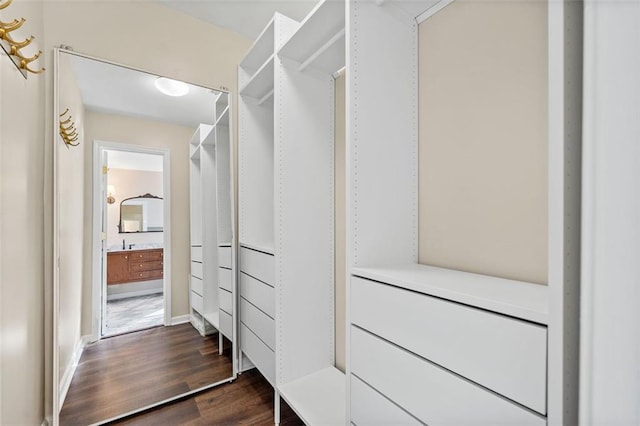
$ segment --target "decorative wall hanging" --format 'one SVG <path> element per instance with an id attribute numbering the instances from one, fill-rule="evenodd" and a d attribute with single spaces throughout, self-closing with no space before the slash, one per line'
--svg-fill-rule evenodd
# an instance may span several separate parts
<path id="1" fill-rule="evenodd" d="M 60 135 L 67 146 L 75 146 L 79 145 L 78 140 L 79 136 L 75 127 L 75 122 L 73 122 L 70 114 L 66 117 L 65 117 L 69 112 L 68 108 L 59 116 L 61 117 L 60 122 L 59 131 Z"/>
<path id="2" fill-rule="evenodd" d="M 0 45 L 24 77 L 27 78 L 28 73 L 39 74 L 45 72 L 45 67 L 38 70 L 32 68 L 30 64 L 41 56 L 42 51 L 38 51 L 34 56 L 26 57 L 20 50 L 31 44 L 35 37 L 30 36 L 21 41 L 16 41 L 10 33 L 21 28 L 26 21 L 23 17 L 9 22 L 0 21 Z M 7 8 L 13 1 L 9 0 L 4 1 L 0 0 L 0 10 Z"/>

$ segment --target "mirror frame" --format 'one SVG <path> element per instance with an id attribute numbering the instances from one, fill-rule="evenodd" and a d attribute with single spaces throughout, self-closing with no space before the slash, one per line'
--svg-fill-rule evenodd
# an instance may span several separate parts
<path id="1" fill-rule="evenodd" d="M 159 230 L 133 231 L 122 231 L 123 226 L 122 225 L 122 206 L 125 201 L 136 199 L 148 199 L 165 200 L 161 197 L 155 196 L 149 193 L 145 193 L 145 194 L 137 196 L 124 199 L 120 202 L 119 215 L 119 221 L 118 226 L 119 234 L 136 234 L 145 233 L 164 232 L 164 217 L 163 220 L 163 229 Z"/>
<path id="2" fill-rule="evenodd" d="M 52 211 L 52 236 L 53 248 L 50 262 L 52 274 L 51 350 L 52 354 L 51 377 L 51 394 L 52 422 L 53 426 L 59 426 L 59 415 L 62 408 L 60 401 L 61 392 L 60 385 L 61 373 L 59 367 L 59 337 L 60 281 L 58 261 L 60 254 L 59 220 L 60 216 L 60 201 L 59 156 L 64 152 L 58 138 L 59 124 L 56 118 L 60 115 L 59 103 L 60 99 L 59 85 L 60 75 L 60 54 L 68 54 L 161 77 L 170 77 L 133 66 L 77 52 L 67 45 L 53 48 L 53 63 L 52 112 L 49 116 L 53 142 L 52 157 L 53 166 Z M 230 377 L 219 381 L 139 408 L 102 421 L 98 424 L 104 424 L 155 408 L 208 390 L 223 384 L 232 382 L 238 378 L 240 365 L 238 339 L 238 320 L 234 315 L 232 350 L 232 373 Z M 232 249 L 233 257 L 232 262 L 234 277 L 232 284 L 233 291 L 232 298 L 235 312 L 237 312 L 238 290 L 238 264 L 237 194 L 235 189 L 236 161 L 235 148 L 231 148 L 231 214 L 233 226 Z M 229 98 L 229 107 L 231 112 L 234 94 L 225 87 L 213 88 L 183 80 L 188 84 L 227 94 Z M 91 343 L 98 341 L 100 332 L 92 320 Z M 166 225 L 170 218 L 166 213 L 163 219 L 163 232 L 171 230 Z M 234 132 L 231 142 L 232 146 L 236 145 L 237 136 Z M 170 207 L 165 202 L 164 212 L 170 212 Z M 100 194 L 93 194 L 92 198 L 100 197 Z M 235 123 L 231 124 L 235 131 Z M 97 172 L 93 169 L 92 176 Z"/>

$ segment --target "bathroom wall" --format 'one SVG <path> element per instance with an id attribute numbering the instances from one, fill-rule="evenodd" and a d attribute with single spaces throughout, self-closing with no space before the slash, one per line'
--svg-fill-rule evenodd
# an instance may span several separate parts
<path id="1" fill-rule="evenodd" d="M 118 228 L 120 217 L 120 203 L 125 199 L 139 196 L 148 193 L 160 197 L 164 197 L 163 186 L 163 172 L 112 168 L 110 167 L 107 174 L 108 184 L 115 186 L 115 203 L 107 205 L 107 216 L 108 220 L 107 233 L 107 247 L 116 246 L 122 246 L 123 238 L 127 244 L 143 244 L 148 243 L 163 244 L 164 232 L 133 233 L 120 234 Z"/>
<path id="2" fill-rule="evenodd" d="M 43 262 L 44 254 L 43 225 L 45 220 L 43 191 L 45 181 L 52 182 L 51 166 L 45 167 L 44 92 L 46 76 L 30 76 L 26 81 L 6 56 L 0 52 L 0 425 L 40 425 L 44 417 L 45 383 L 44 352 L 52 353 L 45 344 L 44 325 L 45 321 L 44 304 L 46 295 L 43 283 L 45 274 L 51 276 L 50 269 L 45 269 Z M 0 20 L 7 21 L 24 16 L 27 21 L 16 38 L 20 39 L 32 34 L 36 37 L 30 48 L 22 52 L 27 55 L 43 48 L 42 2 L 16 1 L 0 12 Z M 47 146 L 54 142 L 49 138 Z"/>
<path id="3" fill-rule="evenodd" d="M 53 70 L 52 49 L 62 44 L 72 46 L 76 51 L 136 67 L 159 74 L 214 88 L 224 86 L 237 93 L 237 65 L 251 45 L 252 40 L 172 10 L 154 2 L 134 2 L 104 1 L 96 2 L 56 1 L 40 3 L 44 10 L 45 56 L 49 70 Z M 44 143 L 44 157 L 45 179 L 40 178 L 39 183 L 45 180 L 45 245 L 45 268 L 53 268 L 52 247 L 53 222 L 50 214 L 53 202 L 52 185 L 52 144 Z M 45 398 L 39 397 L 37 407 L 41 406 L 44 398 L 47 413 L 51 416 L 51 353 L 52 277 L 48 272 L 45 276 L 45 310 L 47 318 L 45 332 L 47 354 L 44 360 L 47 381 Z M 39 98 L 34 105 L 44 106 L 49 122 L 52 118 L 52 105 L 54 81 L 52 72 L 47 72 L 43 79 L 46 83 L 45 99 Z M 84 281 L 90 280 L 90 248 L 92 244 L 89 233 L 85 233 L 84 252 Z M 187 310 L 186 295 L 172 314 L 177 315 Z M 183 247 L 174 246 L 174 253 L 188 252 L 188 240 L 184 239 Z M 40 314 L 29 310 L 32 305 L 30 300 L 19 307 L 33 316 Z M 88 333 L 90 321 L 83 316 L 83 334 Z M 53 140 L 52 131 L 47 124 L 45 142 Z M 32 354 L 42 362 L 42 349 Z M 42 198 L 42 186 L 32 196 Z M 38 325 L 38 331 L 42 334 L 42 321 Z M 90 220 L 90 213 L 87 209 L 86 220 Z M 185 153 L 185 168 L 188 161 Z M 41 237 L 37 242 L 42 247 Z M 36 3 L 17 2 L 32 5 Z M 173 238 L 176 245 L 179 238 Z M 31 411 L 38 412 L 33 406 Z M 174 155 L 173 161 L 178 161 Z"/>

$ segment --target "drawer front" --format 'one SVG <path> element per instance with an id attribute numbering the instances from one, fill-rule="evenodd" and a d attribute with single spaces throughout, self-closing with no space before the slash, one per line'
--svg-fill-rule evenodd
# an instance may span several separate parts
<path id="1" fill-rule="evenodd" d="M 200 246 L 192 246 L 191 249 L 191 260 L 193 261 L 202 262 L 203 260 L 202 247 Z"/>
<path id="2" fill-rule="evenodd" d="M 159 279 L 163 278 L 163 270 L 157 270 L 155 271 L 150 271 L 130 272 L 129 277 L 130 281 L 134 281 L 138 280 L 142 281 L 144 280 Z"/>
<path id="3" fill-rule="evenodd" d="M 228 313 L 229 314 L 233 314 L 233 302 L 232 293 L 227 291 L 223 289 L 219 289 L 219 303 L 220 309 Z"/>
<path id="4" fill-rule="evenodd" d="M 192 308 L 202 315 L 204 313 L 203 308 L 203 297 L 200 295 L 192 291 L 191 294 L 191 304 Z"/>
<path id="5" fill-rule="evenodd" d="M 351 283 L 351 322 L 458 374 L 541 413 L 546 414 L 547 327 L 537 325 L 371 281 L 353 277 Z"/>
<path id="6" fill-rule="evenodd" d="M 249 357 L 252 362 L 267 379 L 272 384 L 274 384 L 275 374 L 275 353 L 268 347 L 243 324 L 241 322 L 240 327 L 240 346 L 242 351 Z"/>
<path id="7" fill-rule="evenodd" d="M 421 425 L 421 423 L 401 408 L 396 405 L 356 377 L 352 375 L 350 381 L 351 385 L 350 389 L 351 401 L 351 422 L 357 425 L 378 425 L 382 426 L 393 425 Z"/>
<path id="8" fill-rule="evenodd" d="M 241 322 L 257 335 L 271 350 L 275 350 L 275 321 L 257 308 L 245 300 L 241 298 L 240 303 L 240 316 Z"/>
<path id="9" fill-rule="evenodd" d="M 275 318 L 275 289 L 262 282 L 255 279 L 241 272 L 240 277 L 240 295 L 245 299 L 260 309 L 272 318 Z"/>
<path id="10" fill-rule="evenodd" d="M 227 313 L 223 311 L 219 311 L 220 332 L 226 337 L 230 340 L 233 340 L 232 333 L 232 316 Z"/>
<path id="11" fill-rule="evenodd" d="M 232 267 L 232 248 L 230 247 L 219 247 L 218 250 L 218 258 L 219 266 L 225 268 L 231 269 Z"/>
<path id="12" fill-rule="evenodd" d="M 275 284 L 275 259 L 273 255 L 267 254 L 242 247 L 240 255 L 240 270 L 253 277 L 272 286 L 272 288 Z"/>
<path id="13" fill-rule="evenodd" d="M 132 261 L 139 260 L 159 260 L 163 259 L 163 250 L 137 250 L 131 252 L 131 257 Z"/>
<path id="14" fill-rule="evenodd" d="M 372 387 L 421 421 L 428 424 L 462 424 L 543 425 L 547 424 L 545 418 L 527 410 L 409 352 L 387 342 L 352 325 L 351 330 L 351 372 Z"/>
<path id="15" fill-rule="evenodd" d="M 191 291 L 196 293 L 201 296 L 203 295 L 203 281 L 200 279 L 192 276 L 191 279 Z"/>
<path id="16" fill-rule="evenodd" d="M 219 287 L 231 292 L 232 290 L 232 271 L 228 269 L 220 268 L 218 270 L 219 283 Z"/>
<path id="17" fill-rule="evenodd" d="M 191 262 L 191 275 L 198 278 L 202 279 L 203 277 L 203 268 L 202 263 L 195 262 Z"/>
<path id="18" fill-rule="evenodd" d="M 135 272 L 141 271 L 162 270 L 163 268 L 163 261 L 139 261 L 133 260 L 129 262 L 130 267 L 130 271 Z"/>

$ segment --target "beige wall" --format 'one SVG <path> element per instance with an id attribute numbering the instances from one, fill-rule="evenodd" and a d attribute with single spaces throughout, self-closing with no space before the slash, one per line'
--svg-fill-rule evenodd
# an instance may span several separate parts
<path id="1" fill-rule="evenodd" d="M 172 317 L 188 314 L 188 283 L 187 278 L 189 271 L 189 161 L 189 140 L 196 129 L 149 120 L 88 111 L 86 115 L 85 128 L 87 144 L 97 140 L 156 148 L 166 148 L 170 150 L 171 234 L 171 243 L 172 257 L 171 261 L 172 301 L 171 313 Z M 85 252 L 85 293 L 83 304 L 89 307 L 91 302 L 91 259 L 90 252 Z M 83 310 L 83 333 L 90 333 L 91 319 L 89 310 Z M 92 169 L 91 154 L 88 152 L 85 158 L 86 169 L 85 174 L 87 181 L 91 181 Z M 85 207 L 91 212 L 91 187 L 85 191 Z M 91 219 L 88 215 L 85 219 L 85 229 L 91 229 Z"/>
<path id="2" fill-rule="evenodd" d="M 107 246 L 110 247 L 114 245 L 121 247 L 123 239 L 129 244 L 163 243 L 163 232 L 156 232 L 120 234 L 118 228 L 120 217 L 120 203 L 125 199 L 135 197 L 149 193 L 155 196 L 163 197 L 163 173 L 159 172 L 138 170 L 110 168 L 108 172 L 108 185 L 113 185 L 116 191 L 114 204 L 107 205 L 107 216 L 108 220 L 107 231 Z"/>
<path id="3" fill-rule="evenodd" d="M 80 345 L 83 281 L 83 254 L 84 230 L 82 224 L 85 216 L 84 195 L 85 187 L 84 162 L 86 147 L 84 136 L 84 108 L 78 85 L 74 74 L 69 56 L 60 57 L 60 92 L 59 107 L 62 113 L 67 107 L 70 111 L 66 117 L 71 116 L 78 134 L 78 146 L 65 147 L 61 138 L 57 135 L 55 142 L 58 146 L 58 165 L 59 199 L 64 202 L 59 203 L 59 254 L 60 258 L 59 281 L 59 357 L 60 379 L 66 370 L 72 367 L 74 350 Z"/>
<path id="4" fill-rule="evenodd" d="M 44 174 L 44 91 L 45 77 L 32 75 L 25 81 L 7 57 L 1 52 L 0 57 L 0 346 L 0 425 L 39 425 L 44 417 L 44 356 L 45 350 L 43 326 L 44 322 L 44 256 L 43 225 L 44 221 L 43 192 L 45 176 L 50 183 L 53 176 Z M 35 35 L 34 49 L 43 47 L 42 3 L 18 1 L 0 12 L 0 20 L 5 21 L 21 17 L 27 18 L 22 35 Z M 24 54 L 33 53 L 25 48 Z"/>
<path id="5" fill-rule="evenodd" d="M 335 81 L 335 188 L 335 310 L 335 351 L 336 367 L 344 371 L 346 367 L 346 245 L 346 129 L 345 90 L 346 78 L 344 73 Z"/>
<path id="6" fill-rule="evenodd" d="M 472 2 L 456 1 L 421 24 L 419 30 L 419 84 L 420 166 L 419 189 L 420 227 L 419 262 L 427 264 L 538 283 L 547 283 L 547 23 L 545 2 Z"/>

